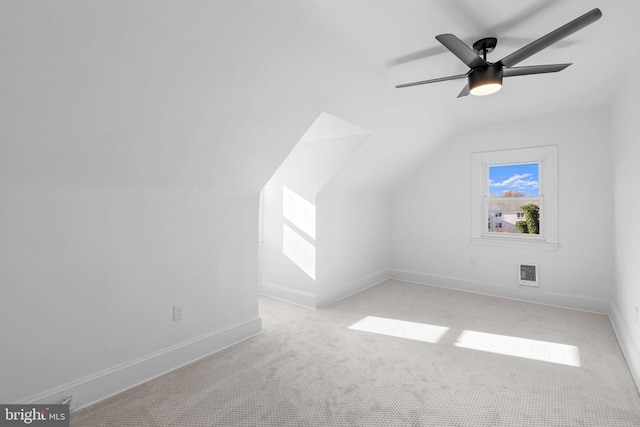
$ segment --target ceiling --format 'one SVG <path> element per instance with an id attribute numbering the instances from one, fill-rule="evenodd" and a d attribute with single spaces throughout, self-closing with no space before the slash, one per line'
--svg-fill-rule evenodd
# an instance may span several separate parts
<path id="1" fill-rule="evenodd" d="M 103 2 L 25 0 L 0 2 L 0 52 L 2 60 L 0 87 L 0 184 L 214 189 L 218 191 L 258 191 L 316 119 L 324 111 L 372 133 L 337 178 L 345 186 L 374 189 L 391 189 L 455 132 L 468 127 L 520 117 L 609 106 L 638 54 L 640 4 L 632 0 L 598 2 L 589 0 L 519 1 L 406 0 L 398 2 L 362 0 L 275 0 L 154 2 L 142 0 Z M 464 73 L 468 68 L 434 39 L 437 34 L 453 33 L 468 44 L 488 35 L 498 37 L 498 46 L 488 59 L 495 61 L 597 6 L 604 12 L 602 19 L 518 65 L 572 62 L 572 66 L 557 74 L 506 78 L 502 91 L 488 97 L 456 98 L 465 80 L 396 89 L 395 84 Z"/>
<path id="2" fill-rule="evenodd" d="M 370 59 L 371 74 L 379 72 L 380 82 L 390 88 L 398 84 L 465 73 L 469 69 L 434 38 L 438 34 L 453 33 L 469 45 L 483 37 L 498 37 L 498 45 L 488 59 L 494 62 L 596 7 L 602 10 L 603 18 L 522 62 L 517 66 L 562 63 L 574 63 L 561 73 L 505 78 L 503 89 L 492 96 L 456 98 L 467 81 L 458 80 L 392 90 L 380 96 L 384 98 L 386 119 L 376 116 L 373 126 L 382 127 L 381 122 L 397 124 L 384 140 L 375 139 L 376 129 L 369 128 L 373 133 L 372 142 L 362 150 L 375 146 L 378 153 L 385 153 L 383 161 L 372 163 L 387 171 L 386 178 L 395 183 L 403 175 L 395 176 L 390 163 L 402 165 L 401 170 L 412 170 L 408 166 L 420 162 L 453 134 L 465 128 L 540 114 L 553 114 L 589 108 L 608 108 L 617 93 L 640 49 L 636 43 L 640 30 L 635 23 L 640 8 L 637 2 L 623 1 L 610 2 L 562 0 L 531 0 L 512 2 L 489 0 L 478 1 L 424 0 L 395 2 L 344 2 L 338 1 L 318 2 L 314 5 L 319 21 L 340 35 L 341 40 Z M 394 139 L 393 134 L 404 136 L 403 140 Z M 358 124 L 366 128 L 368 123 L 364 121 Z"/>

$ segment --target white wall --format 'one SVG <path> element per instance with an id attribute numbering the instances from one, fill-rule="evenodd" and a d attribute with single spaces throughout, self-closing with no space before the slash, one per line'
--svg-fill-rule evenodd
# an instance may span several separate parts
<path id="1" fill-rule="evenodd" d="M 615 258 L 615 283 L 611 317 L 621 345 L 637 384 L 640 384 L 640 328 L 637 311 L 640 306 L 640 280 L 638 274 L 640 263 L 640 226 L 637 215 L 640 211 L 640 202 L 638 198 L 638 190 L 640 186 L 640 170 L 637 165 L 640 158 L 640 131 L 638 127 L 640 86 L 636 77 L 640 69 L 640 58 L 636 58 L 635 67 L 630 71 L 628 80 L 621 82 L 621 90 L 613 109 L 612 125 L 613 143 L 614 204 Z"/>
<path id="2" fill-rule="evenodd" d="M 277 173 L 263 189 L 264 206 L 263 215 L 263 239 L 261 243 L 261 269 L 260 278 L 263 294 L 313 308 L 321 307 L 384 280 L 388 277 L 389 256 L 389 197 L 387 192 L 375 192 L 344 190 L 337 188 L 323 189 L 315 199 L 316 213 L 315 267 L 316 275 L 313 279 L 283 253 L 282 179 Z"/>
<path id="3" fill-rule="evenodd" d="M 283 186 L 285 182 L 284 177 L 276 172 L 276 173 L 262 190 L 262 199 L 260 255 L 260 278 L 261 292 L 267 295 L 310 307 L 315 307 L 315 279 L 310 276 L 283 253 L 283 225 L 285 220 L 283 214 Z M 315 207 L 315 197 L 310 201 Z"/>
<path id="4" fill-rule="evenodd" d="M 2 342 L 12 342 L 0 349 L 0 402 L 60 402 L 67 393 L 75 395 L 76 408 L 259 332 L 258 193 L 317 116 L 332 105 L 349 117 L 359 110 L 388 134 L 396 126 L 377 119 L 400 104 L 389 98 L 396 93 L 377 62 L 360 52 L 333 23 L 333 10 L 320 2 L 261 1 L 183 2 L 82 2 L 67 0 L 46 3 L 26 0 L 0 3 L 0 50 L 2 61 L 0 116 L 0 317 Z M 172 304 L 184 304 L 184 321 L 171 322 Z M 362 110 L 362 100 L 370 100 L 368 109 Z M 367 170 L 369 159 L 359 170 Z"/>
<path id="5" fill-rule="evenodd" d="M 383 281 L 388 278 L 390 253 L 389 242 L 390 218 L 389 194 L 385 192 L 373 192 L 342 190 L 330 183 L 318 195 L 318 247 L 317 258 L 318 270 L 316 298 L 316 306 L 321 307 Z"/>
<path id="6" fill-rule="evenodd" d="M 257 313 L 258 275 L 257 231 L 258 195 L 135 189 L 114 189 L 4 186 L 0 203 L 0 281 L 2 285 L 0 338 L 3 343 L 0 373 L 1 390 L 0 401 L 9 402 L 43 400 L 56 401 L 66 394 L 75 394 L 76 406 L 83 405 L 212 351 L 261 331 Z M 172 322 L 172 305 L 183 303 L 185 320 Z M 229 338 L 218 332 L 238 327 Z M 162 355 L 156 352 L 181 345 Z M 95 378 L 97 372 L 105 378 Z"/>
<path id="7" fill-rule="evenodd" d="M 311 126 L 263 189 L 262 196 L 261 268 L 260 273 L 261 287 L 264 294 L 313 308 L 320 307 L 379 282 L 387 277 L 388 257 L 389 204 L 387 192 L 363 191 L 350 187 L 340 180 L 341 172 L 349 168 L 349 161 L 369 136 L 370 133 L 324 112 Z M 283 191 L 291 192 L 311 209 L 312 231 L 304 230 L 297 219 L 289 217 L 283 212 Z M 285 254 L 283 231 L 285 225 L 297 234 L 300 244 L 313 253 L 307 259 L 313 269 Z"/>
<path id="8" fill-rule="evenodd" d="M 569 307 L 606 312 L 611 293 L 613 235 L 611 159 L 609 137 L 609 115 L 605 109 L 523 119 L 469 129 L 454 136 L 426 161 L 419 171 L 398 188 L 392 199 L 391 241 L 392 245 L 392 276 L 408 280 Z M 559 230 L 560 247 L 557 252 L 480 246 L 470 244 L 471 154 L 475 152 L 552 144 L 559 146 Z M 517 282 L 517 262 L 537 262 L 540 267 L 540 287 L 536 289 L 520 288 Z M 472 268 L 470 260 L 476 260 L 478 268 Z"/>
<path id="9" fill-rule="evenodd" d="M 316 120 L 280 166 L 274 175 L 267 183 L 262 192 L 262 229 L 260 257 L 260 278 L 262 293 L 310 307 L 316 307 L 317 277 L 318 264 L 317 255 L 319 236 L 317 231 L 318 205 L 317 195 L 320 191 L 344 164 L 346 160 L 368 137 L 369 133 L 333 116 L 323 113 Z M 294 233 L 303 248 L 295 251 L 302 259 L 292 259 L 284 247 L 298 244 L 285 241 L 283 230 L 285 226 Z M 285 191 L 309 209 L 294 212 L 296 217 L 287 216 L 284 210 Z M 301 222 L 309 223 L 310 229 L 302 226 Z"/>
<path id="10" fill-rule="evenodd" d="M 342 70 L 350 59 L 335 49 L 336 40 L 316 28 L 306 6 L 283 2 L 186 2 L 178 5 L 170 2 L 81 2 L 61 0 L 52 4 L 30 1 L 1 3 L 0 31 L 3 77 L 0 82 L 0 319 L 0 402 L 61 402 L 66 395 L 74 394 L 75 409 L 260 332 L 258 258 L 258 192 L 320 111 L 327 98 L 339 99 L 325 89 L 331 85 L 338 92 L 351 83 L 320 79 L 331 69 Z M 185 320 L 172 322 L 172 305 L 183 303 Z"/>

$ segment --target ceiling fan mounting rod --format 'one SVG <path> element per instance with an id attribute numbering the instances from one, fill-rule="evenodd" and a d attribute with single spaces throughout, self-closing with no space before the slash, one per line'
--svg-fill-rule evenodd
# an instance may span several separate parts
<path id="1" fill-rule="evenodd" d="M 478 54 L 482 54 L 485 63 L 487 59 L 487 54 L 493 51 L 497 44 L 497 38 L 493 37 L 487 37 L 477 41 L 473 44 L 473 48 Z"/>

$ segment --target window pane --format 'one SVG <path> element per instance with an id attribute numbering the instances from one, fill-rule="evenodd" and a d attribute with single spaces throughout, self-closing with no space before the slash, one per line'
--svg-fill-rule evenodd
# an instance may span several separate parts
<path id="1" fill-rule="evenodd" d="M 538 177 L 539 167 L 538 163 L 531 163 L 529 164 L 518 164 L 494 166 L 489 166 L 489 186 L 487 195 L 499 197 L 522 197 L 524 196 L 535 197 L 539 196 L 538 187 Z"/>
<path id="2" fill-rule="evenodd" d="M 487 196 L 488 232 L 495 233 L 539 234 L 539 214 L 540 204 L 539 200 L 530 199 L 539 197 L 539 163 L 527 163 L 525 164 L 516 164 L 489 166 L 488 171 L 489 178 Z M 527 224 L 527 216 L 531 216 L 531 220 Z"/>

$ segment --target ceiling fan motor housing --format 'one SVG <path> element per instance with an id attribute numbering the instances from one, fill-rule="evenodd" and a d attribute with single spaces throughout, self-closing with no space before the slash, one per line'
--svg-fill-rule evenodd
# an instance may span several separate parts
<path id="1" fill-rule="evenodd" d="M 503 71 L 503 65 L 499 63 L 494 64 L 490 64 L 486 66 L 480 66 L 475 68 L 468 74 L 469 88 L 472 91 L 478 87 L 490 84 L 502 85 Z"/>

